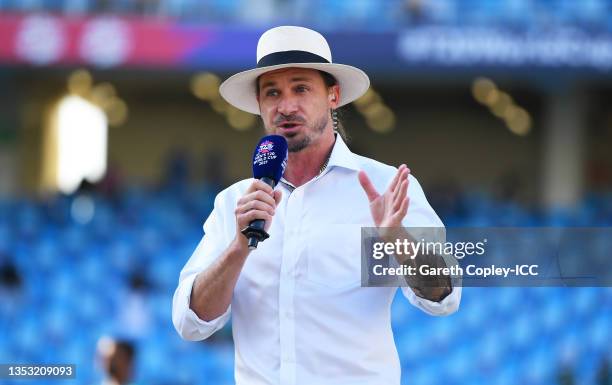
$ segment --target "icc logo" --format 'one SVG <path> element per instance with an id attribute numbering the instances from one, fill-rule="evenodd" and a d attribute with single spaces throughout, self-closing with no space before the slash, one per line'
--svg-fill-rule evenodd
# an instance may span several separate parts
<path id="1" fill-rule="evenodd" d="M 273 147 L 273 142 L 271 141 L 265 141 L 261 143 L 259 147 L 259 152 L 262 153 L 267 153 L 271 151 Z"/>

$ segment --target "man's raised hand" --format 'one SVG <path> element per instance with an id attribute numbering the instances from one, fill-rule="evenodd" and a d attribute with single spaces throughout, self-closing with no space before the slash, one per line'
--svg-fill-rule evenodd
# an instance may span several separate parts
<path id="1" fill-rule="evenodd" d="M 404 164 L 402 164 L 387 189 L 382 195 L 378 193 L 367 175 L 364 171 L 360 171 L 358 175 L 359 181 L 366 194 L 369 201 L 371 213 L 374 222 L 377 227 L 399 227 L 408 210 L 409 200 L 407 193 L 409 182 L 410 169 Z"/>

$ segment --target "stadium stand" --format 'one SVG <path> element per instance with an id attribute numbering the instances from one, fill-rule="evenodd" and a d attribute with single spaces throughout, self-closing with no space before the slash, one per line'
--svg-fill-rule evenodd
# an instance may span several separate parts
<path id="1" fill-rule="evenodd" d="M 201 237 L 201 225 L 210 210 L 215 191 L 205 187 L 194 190 L 171 188 L 149 190 L 130 188 L 111 198 L 92 192 L 57 197 L 47 202 L 25 200 L 0 202 L 0 328 L 11 332 L 0 334 L 0 362 L 41 362 L 56 361 L 77 363 L 80 384 L 100 381 L 101 369 L 94 364 L 96 341 L 106 334 L 134 341 L 136 345 L 136 383 L 157 384 L 233 384 L 233 351 L 229 326 L 204 344 L 180 341 L 171 324 L 171 298 L 179 271 Z M 414 308 L 400 296 L 394 303 L 392 315 L 395 336 L 402 361 L 404 382 L 416 385 L 441 384 L 553 384 L 564 373 L 575 378 L 577 384 L 593 384 L 611 359 L 612 291 L 608 288 L 546 288 L 465 288 L 460 312 L 446 318 L 432 318 Z M 580 210 L 571 214 L 547 216 L 508 202 L 501 202 L 482 194 L 469 193 L 456 202 L 465 208 L 459 216 L 448 209 L 443 221 L 455 225 L 506 226 L 583 225 L 612 226 L 612 198 L 604 195 L 592 196 L 585 200 Z M 93 215 L 86 223 L 78 214 L 85 200 L 93 204 Z"/>
<path id="2" fill-rule="evenodd" d="M 422 23 L 461 26 L 469 25 L 508 26 L 531 29 L 546 28 L 562 24 L 586 26 L 591 29 L 612 29 L 612 0 L 584 0 L 580 1 L 566 0 L 508 0 L 498 1 L 476 0 L 329 0 L 262 0 L 258 1 L 234 0 L 31 0 L 24 1 L 12 0 L 1 0 L 0 11 L 22 12 L 43 11 L 69 15 L 104 14 L 156 17 L 199 22 L 254 24 L 259 25 L 294 23 L 319 27 L 371 30 L 403 27 Z"/>

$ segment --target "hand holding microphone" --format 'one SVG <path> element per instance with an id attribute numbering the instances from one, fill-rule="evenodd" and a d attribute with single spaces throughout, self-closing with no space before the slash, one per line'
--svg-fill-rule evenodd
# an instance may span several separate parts
<path id="1" fill-rule="evenodd" d="M 277 135 L 270 135 L 261 139 L 255 150 L 253 158 L 253 172 L 255 180 L 247 190 L 244 196 L 239 199 L 235 212 L 238 231 L 248 238 L 248 248 L 252 250 L 257 248 L 258 243 L 270 237 L 267 232 L 269 228 L 276 208 L 281 198 L 281 193 L 272 189 L 278 183 L 283 174 L 288 156 L 287 143 L 284 137 Z"/>

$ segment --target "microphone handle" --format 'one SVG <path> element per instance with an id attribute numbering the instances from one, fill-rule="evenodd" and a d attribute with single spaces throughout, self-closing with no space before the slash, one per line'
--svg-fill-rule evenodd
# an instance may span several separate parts
<path id="1" fill-rule="evenodd" d="M 248 247 L 251 251 L 257 248 L 259 242 L 261 242 L 268 238 L 269 238 L 269 234 L 264 230 L 265 226 L 265 220 L 261 219 L 257 219 L 250 222 L 248 227 L 247 227 L 241 231 L 248 239 Z M 275 187 L 275 181 L 272 179 L 267 177 L 263 177 L 259 179 L 273 188 Z"/>

